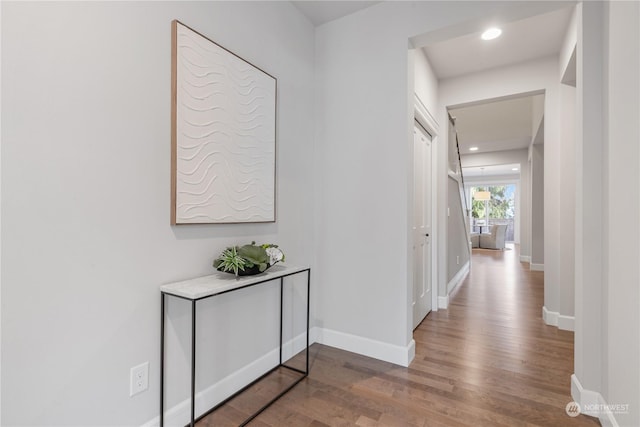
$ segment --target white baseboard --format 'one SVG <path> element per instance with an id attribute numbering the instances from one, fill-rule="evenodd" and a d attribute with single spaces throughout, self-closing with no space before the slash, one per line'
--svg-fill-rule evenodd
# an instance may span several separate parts
<path id="1" fill-rule="evenodd" d="M 521 254 L 520 258 L 520 262 L 524 262 L 529 263 L 531 262 L 531 257 L 529 256 L 522 256 Z"/>
<path id="2" fill-rule="evenodd" d="M 552 312 L 548 310 L 547 310 L 546 306 L 543 306 L 542 315 L 544 321 L 547 325 L 554 326 L 558 326 L 558 317 L 559 313 L 557 312 Z"/>
<path id="3" fill-rule="evenodd" d="M 195 413 L 197 417 L 203 414 L 243 387 L 270 370 L 278 364 L 280 349 L 276 348 L 248 365 L 222 379 L 218 382 L 201 391 L 196 393 Z M 188 424 L 190 420 L 190 397 L 170 408 L 165 408 L 164 425 L 182 427 Z M 293 339 L 283 343 L 283 361 L 304 350 L 306 344 L 306 334 L 302 333 Z M 159 423 L 159 415 L 144 424 L 140 427 L 157 427 Z M 309 344 L 313 343 L 314 331 L 310 331 Z"/>
<path id="4" fill-rule="evenodd" d="M 469 272 L 470 270 L 470 263 L 468 260 L 460 269 L 456 275 L 451 279 L 447 285 L 447 295 L 451 294 L 451 293 L 456 287 L 460 285 Z"/>
<path id="5" fill-rule="evenodd" d="M 555 326 L 562 330 L 574 331 L 575 317 L 571 316 L 562 315 L 558 312 L 554 312 L 550 311 L 544 305 L 542 315 L 543 319 L 547 325 Z"/>
<path id="6" fill-rule="evenodd" d="M 447 309 L 448 307 L 449 301 L 449 297 L 448 295 L 446 296 L 438 296 L 438 308 L 441 309 Z"/>
<path id="7" fill-rule="evenodd" d="M 406 346 L 399 346 L 367 338 L 323 328 L 315 328 L 316 332 L 315 342 L 348 351 L 407 367 L 415 356 L 415 341 L 413 340 Z"/>
<path id="8" fill-rule="evenodd" d="M 603 397 L 599 392 L 588 390 L 583 388 L 579 380 L 574 373 L 571 377 L 571 394 L 574 401 L 580 405 L 580 412 L 585 415 L 597 417 L 603 427 L 620 427 L 615 418 L 615 414 L 611 411 L 609 406 Z"/>
<path id="9" fill-rule="evenodd" d="M 544 264 L 540 264 L 530 263 L 530 270 L 533 271 L 544 271 Z"/>
<path id="10" fill-rule="evenodd" d="M 567 316 L 559 314 L 558 313 L 557 327 L 562 330 L 571 331 L 575 331 L 575 326 L 574 328 L 575 321 L 575 317 L 573 316 Z"/>
<path id="11" fill-rule="evenodd" d="M 470 261 L 467 261 L 453 278 L 449 282 L 447 285 L 447 296 L 438 296 L 438 309 L 447 309 L 449 304 L 449 296 L 453 290 L 455 290 L 462 282 L 470 271 Z"/>
<path id="12" fill-rule="evenodd" d="M 309 341 L 310 345 L 315 342 L 407 367 L 415 356 L 415 341 L 413 340 L 405 347 L 395 345 L 323 328 L 314 327 L 310 330 Z M 279 356 L 279 349 L 276 348 L 260 358 L 196 394 L 196 403 L 195 407 L 196 417 L 206 412 L 232 394 L 277 365 Z M 181 427 L 189 423 L 190 415 L 190 399 L 188 398 L 170 408 L 166 408 L 164 419 L 165 426 L 177 426 Z M 306 342 L 306 335 L 304 333 L 287 342 L 283 343 L 283 359 L 286 360 L 304 349 Z M 159 415 L 153 419 L 145 423 L 140 427 L 157 427 L 159 423 Z"/>

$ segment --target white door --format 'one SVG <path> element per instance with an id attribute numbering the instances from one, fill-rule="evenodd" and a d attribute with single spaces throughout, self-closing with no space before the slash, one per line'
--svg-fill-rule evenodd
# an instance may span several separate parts
<path id="1" fill-rule="evenodd" d="M 417 122 L 414 128 L 414 193 L 413 236 L 414 275 L 413 292 L 413 328 L 417 327 L 425 317 L 432 309 L 431 266 L 431 195 L 432 191 L 431 148 L 432 141 L 431 137 Z"/>

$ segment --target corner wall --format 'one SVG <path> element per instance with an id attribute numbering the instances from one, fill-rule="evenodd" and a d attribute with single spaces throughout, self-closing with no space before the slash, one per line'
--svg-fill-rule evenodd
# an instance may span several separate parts
<path id="1" fill-rule="evenodd" d="M 640 250 L 638 244 L 640 237 L 640 194 L 637 189 L 640 184 L 640 120 L 640 32 L 640 8 L 637 2 L 586 2 L 579 5 L 577 72 L 578 105 L 576 240 L 576 290 L 575 373 L 572 379 L 572 396 L 607 426 L 640 426 L 640 316 L 637 309 L 640 298 Z"/>
<path id="2" fill-rule="evenodd" d="M 2 2 L 2 12 L 2 360 L 2 425 L 129 425 L 140 425 L 158 415 L 160 284 L 211 273 L 211 261 L 227 245 L 253 241 L 279 243 L 292 264 L 313 264 L 313 134 L 314 28 L 289 2 Z M 277 224 L 170 226 L 170 117 L 171 19 L 178 19 L 278 78 L 277 136 Z M 211 360 L 216 369 L 201 366 L 197 389 L 203 389 L 227 374 L 233 373 L 277 346 L 277 306 L 278 294 L 273 286 L 259 291 L 233 294 L 201 307 L 200 319 L 217 326 L 205 332 L 197 353 L 200 361 Z M 190 340 L 177 338 L 190 314 L 178 303 L 171 303 L 168 326 L 174 340 L 170 348 L 169 407 L 189 395 L 179 378 L 189 354 Z M 149 390 L 129 398 L 129 368 L 149 360 Z"/>

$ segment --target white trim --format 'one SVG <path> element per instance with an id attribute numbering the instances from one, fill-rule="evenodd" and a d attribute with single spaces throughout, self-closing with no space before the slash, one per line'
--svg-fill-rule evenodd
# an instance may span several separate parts
<path id="1" fill-rule="evenodd" d="M 448 295 L 446 296 L 439 296 L 438 299 L 438 308 L 441 309 L 447 309 L 448 307 L 449 301 L 449 297 Z"/>
<path id="2" fill-rule="evenodd" d="M 520 258 L 520 262 L 532 263 L 531 262 L 531 257 L 529 256 L 525 256 L 521 255 Z"/>
<path id="3" fill-rule="evenodd" d="M 438 309 L 447 309 L 449 304 L 449 294 L 459 286 L 463 281 L 467 275 L 470 271 L 470 261 L 467 261 L 453 278 L 448 282 L 447 287 L 447 296 L 438 296 Z"/>
<path id="4" fill-rule="evenodd" d="M 0 321 L 0 368 L 2 365 L 2 350 L 1 352 L 2 344 L 2 337 L 1 333 L 2 329 L 1 320 Z M 2 419 L 1 411 L 2 405 L 1 406 L 2 398 L 1 393 L 2 387 L 1 385 L 2 381 L 1 368 L 0 370 L 0 424 Z M 0 0 L 0 33 L 1 35 L 2 9 L 2 3 Z M 2 64 L 1 57 L 2 59 L 1 50 L 1 46 L 0 49 L 0 70 L 2 69 L 1 62 Z M 2 291 L 1 274 L 0 277 L 0 295 L 2 295 Z M 2 306 L 0 297 L 0 319 L 2 318 L 1 313 L 1 308 Z M 1 193 L 0 195 L 0 212 L 1 210 L 2 203 L 1 198 Z M 1 113 L 0 115 L 0 135 L 2 134 L 1 131 Z M 0 106 L 2 97 L 0 88 Z M 2 241 L 1 236 L 1 225 L 0 228 L 0 242 Z M 0 73 L 0 81 L 2 81 L 1 76 L 1 70 Z M 0 250 L 0 260 L 2 259 Z M 0 272 L 1 270 L 1 261 L 0 263 Z M 0 217 L 0 219 L 0 225 L 2 222 Z M 0 141 L 0 147 L 2 145 Z M 0 171 L 0 177 L 1 175 L 1 169 Z M 1 112 L 1 107 L 0 111 Z"/>
<path id="5" fill-rule="evenodd" d="M 567 316 L 559 314 L 558 315 L 557 325 L 558 329 L 569 331 L 575 331 L 575 326 L 574 328 L 575 321 L 575 317 L 573 316 Z"/>
<path id="6" fill-rule="evenodd" d="M 232 394 L 271 369 L 278 364 L 280 349 L 276 348 L 268 353 L 251 363 L 196 394 L 195 412 L 197 417 L 203 414 Z M 164 423 L 168 426 L 183 426 L 189 423 L 190 417 L 190 397 L 172 407 L 165 410 Z M 304 350 L 306 343 L 306 334 L 302 333 L 291 340 L 283 343 L 283 360 L 287 360 L 294 355 Z M 159 415 L 145 423 L 140 427 L 157 427 L 159 423 Z M 309 340 L 310 344 L 314 342 L 314 327 L 310 332 Z"/>
<path id="7" fill-rule="evenodd" d="M 461 185 L 462 179 L 460 175 L 451 170 L 448 171 L 448 176 L 456 181 Z"/>
<path id="8" fill-rule="evenodd" d="M 547 325 L 554 326 L 561 330 L 574 331 L 575 317 L 563 315 L 558 312 L 554 312 L 550 311 L 544 305 L 542 315 L 543 319 Z"/>
<path id="9" fill-rule="evenodd" d="M 609 409 L 607 402 L 599 392 L 584 389 L 576 375 L 572 373 L 571 378 L 571 395 L 574 401 L 580 405 L 581 413 L 588 416 L 597 417 L 603 427 L 619 427 L 614 415 Z M 603 410 L 590 410 L 589 408 L 594 406 L 598 408 L 603 408 Z"/>
<path id="10" fill-rule="evenodd" d="M 544 264 L 540 264 L 530 263 L 530 271 L 544 271 Z"/>
<path id="11" fill-rule="evenodd" d="M 408 345 L 404 347 L 359 336 L 349 334 L 324 328 L 314 328 L 316 331 L 316 338 L 315 342 L 381 360 L 407 367 L 415 356 L 415 341 L 412 339 Z"/>
<path id="12" fill-rule="evenodd" d="M 437 135 L 439 126 L 437 121 L 422 102 L 418 95 L 414 91 L 414 118 L 433 136 Z"/>
<path id="13" fill-rule="evenodd" d="M 447 294 L 449 295 L 456 288 L 460 285 L 470 271 L 470 263 L 468 260 L 453 278 L 449 282 L 447 285 Z"/>
<path id="14" fill-rule="evenodd" d="M 547 325 L 554 326 L 558 327 L 558 319 L 559 313 L 557 312 L 552 312 L 548 310 L 547 310 L 546 306 L 543 306 L 542 313 L 542 317 L 544 321 Z"/>

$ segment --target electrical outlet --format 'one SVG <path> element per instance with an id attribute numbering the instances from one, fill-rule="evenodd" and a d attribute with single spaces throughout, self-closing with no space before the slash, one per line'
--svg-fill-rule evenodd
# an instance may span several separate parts
<path id="1" fill-rule="evenodd" d="M 458 266 L 459 264 L 459 256 L 456 256 L 456 262 Z"/>
<path id="2" fill-rule="evenodd" d="M 130 397 L 135 395 L 148 389 L 149 362 L 148 361 L 141 364 L 131 368 L 130 373 Z"/>

